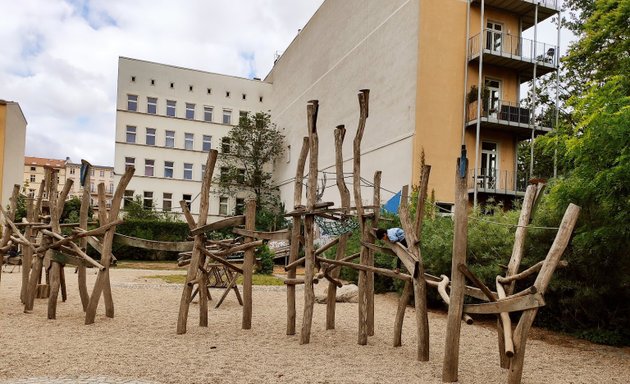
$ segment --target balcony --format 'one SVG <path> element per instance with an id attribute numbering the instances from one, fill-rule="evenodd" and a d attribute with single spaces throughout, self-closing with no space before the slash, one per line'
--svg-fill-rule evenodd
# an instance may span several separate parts
<path id="1" fill-rule="evenodd" d="M 484 4 L 487 8 L 488 6 L 508 11 L 516 14 L 522 18 L 523 30 L 530 28 L 534 24 L 536 3 L 538 5 L 538 23 L 556 14 L 560 9 L 559 0 L 485 0 Z M 472 0 L 471 4 L 480 4 L 482 0 Z"/>
<path id="2" fill-rule="evenodd" d="M 532 127 L 535 131 L 535 136 L 547 133 L 551 131 L 551 127 L 533 126 L 529 124 L 530 118 L 530 109 L 521 107 L 516 103 L 503 100 L 494 100 L 494 103 L 489 100 L 482 104 L 480 122 L 482 128 L 488 128 L 515 133 L 519 139 L 531 138 Z M 468 128 L 477 126 L 477 100 L 468 103 L 466 125 Z"/>
<path id="3" fill-rule="evenodd" d="M 499 32 L 489 29 L 485 29 L 483 34 L 478 34 L 470 38 L 469 43 L 468 61 L 475 61 L 479 59 L 480 52 L 482 50 L 484 64 L 489 64 L 514 69 L 519 73 L 521 82 L 530 81 L 533 76 L 533 70 L 535 63 L 537 67 L 537 71 L 536 75 L 540 76 L 556 70 L 558 66 L 558 50 L 557 46 L 535 41 L 506 33 Z M 484 49 L 480 50 L 480 44 Z"/>
<path id="4" fill-rule="evenodd" d="M 475 177 L 474 168 L 469 170 L 469 177 L 467 185 L 468 193 L 474 193 L 475 184 L 477 187 L 477 192 L 497 195 L 520 196 L 524 196 L 527 185 L 526 179 L 520 180 L 516 177 L 515 172 L 495 169 L 479 168 Z"/>

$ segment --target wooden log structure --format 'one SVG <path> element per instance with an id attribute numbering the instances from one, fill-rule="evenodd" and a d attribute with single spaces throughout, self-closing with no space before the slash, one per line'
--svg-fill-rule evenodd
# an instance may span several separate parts
<path id="1" fill-rule="evenodd" d="M 19 195 L 20 186 L 18 184 L 14 184 L 12 194 L 10 200 L 9 212 L 8 213 L 2 210 L 5 218 L 5 223 L 2 235 L 0 239 L 0 248 L 8 248 L 7 246 L 11 238 L 11 232 L 17 230 L 14 225 L 12 228 L 8 223 L 12 223 L 15 219 L 15 214 L 17 207 L 17 199 Z M 4 261 L 4 252 L 0 254 L 0 271 L 1 271 Z M 17 232 L 21 237 L 22 235 L 18 230 Z M 0 274 L 0 282 L 1 280 L 1 272 Z"/>
<path id="2" fill-rule="evenodd" d="M 253 237 L 245 236 L 243 246 L 246 246 L 244 260 L 242 267 L 243 271 L 243 302 L 242 325 L 242 329 L 251 329 L 252 313 L 253 308 L 252 287 L 253 271 L 255 258 L 254 251 L 255 242 Z M 246 202 L 245 213 L 245 229 L 249 231 L 255 231 L 256 203 L 255 199 L 251 199 Z M 257 242 L 262 246 L 262 239 Z M 240 248 L 238 247 L 233 247 L 232 249 Z"/>

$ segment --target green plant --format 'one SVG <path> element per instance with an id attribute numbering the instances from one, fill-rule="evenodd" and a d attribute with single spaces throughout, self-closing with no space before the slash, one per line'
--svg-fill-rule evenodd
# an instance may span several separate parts
<path id="1" fill-rule="evenodd" d="M 274 260 L 274 255 L 271 251 L 267 245 L 263 245 L 256 250 L 256 254 L 255 256 L 257 259 L 260 258 L 260 268 L 256 272 L 260 274 L 269 275 L 273 274 Z"/>

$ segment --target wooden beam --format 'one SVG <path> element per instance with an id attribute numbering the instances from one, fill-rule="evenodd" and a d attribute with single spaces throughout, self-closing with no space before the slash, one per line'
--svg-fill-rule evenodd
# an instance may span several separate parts
<path id="1" fill-rule="evenodd" d="M 284 230 L 272 232 L 265 232 L 261 231 L 247 230 L 239 228 L 235 228 L 231 231 L 234 233 L 241 236 L 246 236 L 262 240 L 272 241 L 276 241 L 289 240 L 290 238 L 290 233 L 288 230 Z"/>
<path id="2" fill-rule="evenodd" d="M 236 226 L 245 224 L 245 215 L 235 216 L 226 218 L 209 224 L 204 224 L 203 226 L 199 226 L 190 232 L 193 235 L 201 234 L 206 232 L 219 230 L 224 228 Z"/>
<path id="3" fill-rule="evenodd" d="M 114 238 L 115 241 L 121 244 L 132 247 L 153 250 L 175 252 L 184 252 L 192 250 L 194 245 L 194 241 L 170 242 L 149 240 L 123 235 L 117 233 Z"/>
<path id="4" fill-rule="evenodd" d="M 464 312 L 471 314 L 499 314 L 502 312 L 514 312 L 541 307 L 545 305 L 544 299 L 541 293 L 537 292 L 537 293 L 523 296 L 507 297 L 507 298 L 492 302 L 477 304 L 467 304 L 463 306 Z"/>

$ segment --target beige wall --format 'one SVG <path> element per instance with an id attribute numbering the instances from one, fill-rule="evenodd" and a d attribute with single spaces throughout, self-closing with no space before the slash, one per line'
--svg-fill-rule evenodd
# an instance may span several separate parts
<path id="1" fill-rule="evenodd" d="M 23 180 L 23 169 L 26 134 L 26 127 L 27 123 L 25 119 L 18 103 L 9 102 L 4 105 L 0 104 L 0 139 L 2 146 L 0 173 L 1 173 L 0 201 L 3 207 L 9 203 L 14 184 L 22 186 Z"/>

